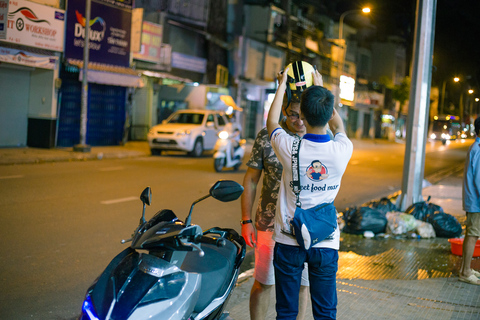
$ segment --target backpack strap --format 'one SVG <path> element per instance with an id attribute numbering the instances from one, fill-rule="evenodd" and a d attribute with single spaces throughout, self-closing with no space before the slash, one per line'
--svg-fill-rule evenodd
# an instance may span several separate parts
<path id="1" fill-rule="evenodd" d="M 292 184 L 293 192 L 295 193 L 296 197 L 296 205 L 297 207 L 301 207 L 301 203 L 299 199 L 300 194 L 301 190 L 300 182 L 299 157 L 299 151 L 301 142 L 301 138 L 297 135 L 295 135 L 295 138 L 293 142 L 292 149 Z"/>

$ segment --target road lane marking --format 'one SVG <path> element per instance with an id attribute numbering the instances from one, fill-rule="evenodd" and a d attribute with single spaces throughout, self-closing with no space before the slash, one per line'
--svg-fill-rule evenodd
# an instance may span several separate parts
<path id="1" fill-rule="evenodd" d="M 119 203 L 131 201 L 140 199 L 138 198 L 140 197 L 136 197 L 132 196 L 133 197 L 128 197 L 116 199 L 101 201 L 101 204 L 105 204 L 107 205 Z"/>
<path id="2" fill-rule="evenodd" d="M 11 176 L 0 176 L 0 179 L 11 179 L 22 178 L 25 176 L 23 175 L 13 175 Z"/>
<path id="3" fill-rule="evenodd" d="M 99 171 L 115 171 L 124 170 L 124 167 L 120 166 L 118 167 L 112 167 L 100 168 Z"/>

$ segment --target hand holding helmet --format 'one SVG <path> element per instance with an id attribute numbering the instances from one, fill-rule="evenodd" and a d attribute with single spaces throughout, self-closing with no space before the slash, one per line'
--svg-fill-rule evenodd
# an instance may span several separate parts
<path id="1" fill-rule="evenodd" d="M 287 84 L 286 93 L 288 102 L 287 106 L 291 104 L 292 99 L 299 101 L 302 93 L 309 87 L 313 85 L 318 85 L 323 86 L 323 80 L 321 74 L 312 65 L 307 62 L 303 61 L 296 61 L 291 63 L 285 68 L 284 72 L 280 72 L 277 78 L 279 82 L 285 78 L 278 77 L 286 75 L 287 79 L 286 78 Z"/>

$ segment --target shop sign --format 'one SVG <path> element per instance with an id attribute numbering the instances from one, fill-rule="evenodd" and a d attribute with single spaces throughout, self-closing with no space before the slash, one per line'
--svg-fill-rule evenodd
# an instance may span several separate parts
<path id="1" fill-rule="evenodd" d="M 355 81 L 353 78 L 346 76 L 342 75 L 341 77 L 340 75 L 340 95 L 339 93 L 340 98 L 349 101 L 353 101 L 354 99 Z"/>
<path id="2" fill-rule="evenodd" d="M 8 0 L 0 0 L 0 40 L 5 40 L 6 38 L 7 23 L 8 7 Z"/>
<path id="3" fill-rule="evenodd" d="M 140 52 L 133 52 L 133 58 L 150 62 L 156 63 L 160 63 L 161 54 L 162 36 L 162 26 L 160 25 L 145 21 L 144 21 L 142 26 L 141 47 Z"/>
<path id="4" fill-rule="evenodd" d="M 42 68 L 47 69 L 56 69 L 58 61 L 58 57 L 54 56 L 48 56 L 35 54 L 27 51 L 15 49 L 0 47 L 0 62 L 4 62 L 16 64 L 25 66 Z"/>
<path id="5" fill-rule="evenodd" d="M 9 2 L 8 12 L 7 35 L 5 41 L 22 45 L 49 50 L 63 52 L 65 11 L 23 0 L 13 0 Z"/>
<path id="6" fill-rule="evenodd" d="M 131 34 L 131 10 L 122 9 L 114 6 L 106 5 L 100 2 L 92 1 L 91 6 L 89 41 L 89 61 L 93 62 L 119 66 L 129 67 L 129 61 Z M 83 60 L 83 50 L 85 42 L 85 0 L 68 0 L 66 35 L 65 58 L 70 59 Z"/>
<path id="7" fill-rule="evenodd" d="M 206 68 L 207 60 L 202 58 L 176 52 L 172 52 L 172 67 L 178 69 L 187 70 L 200 73 L 206 73 Z"/>

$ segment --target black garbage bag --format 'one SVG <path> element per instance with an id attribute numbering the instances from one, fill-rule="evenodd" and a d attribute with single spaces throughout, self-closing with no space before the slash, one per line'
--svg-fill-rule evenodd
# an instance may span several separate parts
<path id="1" fill-rule="evenodd" d="M 345 225 L 343 232 L 354 234 L 362 234 L 366 231 L 371 231 L 376 234 L 379 233 L 383 233 L 386 231 L 387 221 L 385 214 L 374 208 L 366 206 L 356 207 L 349 209 L 344 213 Z"/>
<path id="2" fill-rule="evenodd" d="M 426 201 L 418 202 L 413 204 L 409 207 L 407 209 L 404 213 L 411 214 L 417 219 L 422 221 L 427 222 L 428 218 L 429 215 L 434 213 L 435 212 L 439 212 L 443 213 L 444 212 L 443 208 L 435 204 L 429 202 L 430 198 L 430 196 Z"/>
<path id="3" fill-rule="evenodd" d="M 384 216 L 387 212 L 394 211 L 398 211 L 398 210 L 395 204 L 389 198 L 385 197 L 384 197 L 379 200 L 374 200 L 369 202 L 365 204 L 367 206 L 378 210 L 384 214 Z"/>
<path id="4" fill-rule="evenodd" d="M 444 212 L 436 211 L 435 213 L 429 214 L 427 218 L 427 222 L 431 224 L 435 231 L 437 237 L 450 238 L 455 238 L 461 235 L 462 231 L 461 225 L 455 217 L 449 214 Z"/>

